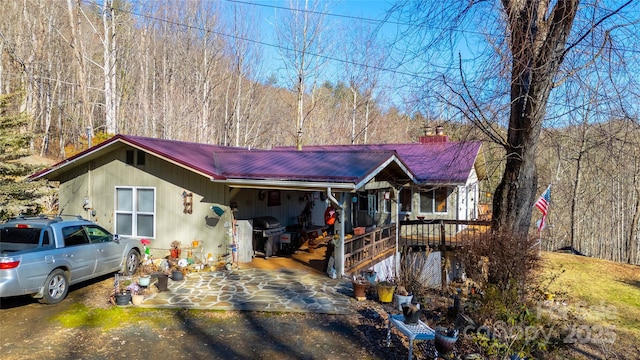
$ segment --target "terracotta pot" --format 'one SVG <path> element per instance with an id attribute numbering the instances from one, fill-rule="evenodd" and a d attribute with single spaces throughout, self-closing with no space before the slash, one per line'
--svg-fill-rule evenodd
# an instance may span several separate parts
<path id="1" fill-rule="evenodd" d="M 367 284 L 354 281 L 352 281 L 352 284 L 354 292 L 354 296 L 356 300 L 361 301 L 366 300 L 366 292 Z"/>

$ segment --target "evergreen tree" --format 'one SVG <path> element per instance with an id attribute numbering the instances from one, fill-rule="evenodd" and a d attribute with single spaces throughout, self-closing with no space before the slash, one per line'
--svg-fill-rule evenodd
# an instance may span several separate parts
<path id="1" fill-rule="evenodd" d="M 30 182 L 26 180 L 27 176 L 41 168 L 41 166 L 34 166 L 20 161 L 30 154 L 29 147 L 32 136 L 27 130 L 30 119 L 26 113 L 18 110 L 24 94 L 18 92 L 0 95 L 0 221 L 22 214 L 31 215 L 39 213 L 44 209 L 42 199 L 55 196 L 53 188 L 44 181 Z"/>

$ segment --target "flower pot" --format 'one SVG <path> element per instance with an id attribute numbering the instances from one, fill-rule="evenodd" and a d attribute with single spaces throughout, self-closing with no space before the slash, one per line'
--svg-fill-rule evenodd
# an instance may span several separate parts
<path id="1" fill-rule="evenodd" d="M 133 305 L 138 305 L 142 304 L 142 303 L 144 299 L 144 295 L 136 294 L 131 296 L 131 301 Z"/>
<path id="2" fill-rule="evenodd" d="M 131 294 L 127 293 L 123 293 L 121 294 L 117 294 L 115 295 L 116 301 L 116 305 L 125 306 L 123 305 L 127 305 L 131 302 L 132 296 L 131 298 Z"/>
<path id="3" fill-rule="evenodd" d="M 156 285 L 157 285 L 159 291 L 167 291 L 168 289 L 168 275 L 164 274 L 158 274 L 157 276 L 158 280 Z"/>
<path id="4" fill-rule="evenodd" d="M 434 346 L 435 345 L 437 351 L 442 354 L 446 354 L 452 351 L 454 347 L 457 340 L 457 336 L 447 336 L 447 329 L 442 327 L 437 327 L 435 330 Z"/>
<path id="5" fill-rule="evenodd" d="M 184 276 L 182 272 L 183 271 L 176 270 L 174 272 L 173 270 L 171 277 L 173 281 L 179 281 L 183 280 Z"/>
<path id="6" fill-rule="evenodd" d="M 356 300 L 361 301 L 366 300 L 366 293 L 367 283 L 363 283 L 355 281 L 352 281 L 352 284 L 354 292 L 354 296 Z"/>
<path id="7" fill-rule="evenodd" d="M 404 320 L 404 324 L 413 325 L 418 324 L 422 310 L 419 305 L 420 304 L 403 303 L 402 308 Z"/>
<path id="8" fill-rule="evenodd" d="M 364 276 L 365 278 L 372 286 L 376 284 L 375 283 L 377 277 L 377 273 L 375 271 L 373 272 L 365 272 Z"/>
<path id="9" fill-rule="evenodd" d="M 396 300 L 398 309 L 401 311 L 403 310 L 402 305 L 403 304 L 407 303 L 411 303 L 413 296 L 414 295 L 402 295 L 396 294 Z"/>
<path id="10" fill-rule="evenodd" d="M 143 275 L 138 278 L 138 282 L 139 286 L 146 287 L 147 287 L 150 285 L 150 281 L 151 277 L 148 275 Z"/>
<path id="11" fill-rule="evenodd" d="M 378 297 L 380 302 L 384 303 L 388 303 L 392 302 L 395 289 L 395 285 L 384 285 L 378 284 L 377 289 Z"/>

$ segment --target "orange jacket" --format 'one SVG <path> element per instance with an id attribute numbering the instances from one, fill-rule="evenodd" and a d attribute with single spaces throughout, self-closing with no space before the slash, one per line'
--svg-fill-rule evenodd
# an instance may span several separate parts
<path id="1" fill-rule="evenodd" d="M 336 211 L 333 207 L 329 207 L 325 210 L 324 217 L 325 223 L 328 225 L 332 225 L 335 223 L 336 219 Z"/>

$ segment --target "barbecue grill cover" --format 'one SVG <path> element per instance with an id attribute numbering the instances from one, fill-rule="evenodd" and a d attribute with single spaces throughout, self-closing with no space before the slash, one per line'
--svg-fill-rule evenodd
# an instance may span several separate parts
<path id="1" fill-rule="evenodd" d="M 267 229 L 276 228 L 281 226 L 280 222 L 275 217 L 269 216 L 261 216 L 263 217 L 259 217 L 253 218 L 253 225 L 254 229 L 263 229 L 261 230 Z"/>

